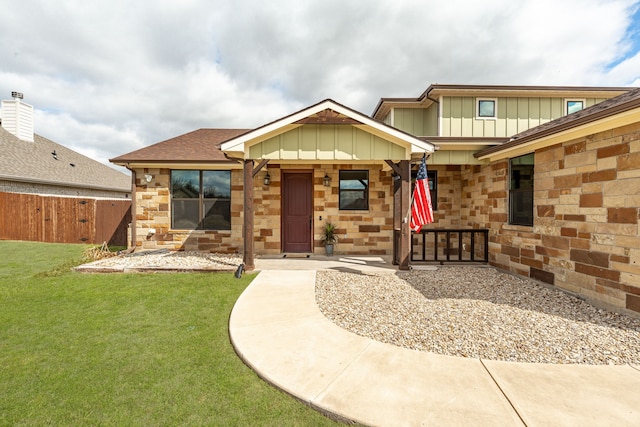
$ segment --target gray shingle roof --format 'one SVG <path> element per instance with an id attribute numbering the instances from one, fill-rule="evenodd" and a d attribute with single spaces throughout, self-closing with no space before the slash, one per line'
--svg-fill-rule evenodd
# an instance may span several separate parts
<path id="1" fill-rule="evenodd" d="M 131 178 L 125 174 L 76 152 L 39 135 L 34 134 L 34 142 L 22 141 L 0 126 L 0 179 L 15 181 L 30 182 L 81 188 L 106 190 L 131 193 Z"/>

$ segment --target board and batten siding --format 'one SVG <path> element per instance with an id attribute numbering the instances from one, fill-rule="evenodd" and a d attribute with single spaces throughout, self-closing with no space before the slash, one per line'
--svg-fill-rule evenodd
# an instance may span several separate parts
<path id="1" fill-rule="evenodd" d="M 350 125 L 305 125 L 253 145 L 249 149 L 249 157 L 255 159 L 304 160 L 374 160 L 403 159 L 408 157 L 407 149 L 374 135 Z"/>
<path id="2" fill-rule="evenodd" d="M 469 137 L 508 137 L 565 115 L 564 106 L 565 98 L 537 98 L 521 97 L 515 98 L 497 97 L 497 119 L 476 119 L 476 97 L 442 97 L 441 102 L 442 107 L 441 130 L 440 136 Z M 585 98 L 585 108 L 605 100 L 599 98 Z"/>
<path id="3" fill-rule="evenodd" d="M 438 131 L 438 116 L 437 105 L 432 105 L 427 108 L 394 108 L 393 113 L 393 126 L 401 130 L 416 136 L 436 136 Z"/>

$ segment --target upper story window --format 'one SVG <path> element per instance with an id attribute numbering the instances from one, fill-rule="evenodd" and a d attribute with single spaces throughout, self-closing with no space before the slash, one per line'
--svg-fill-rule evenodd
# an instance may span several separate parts
<path id="1" fill-rule="evenodd" d="M 171 213 L 172 229 L 178 229 L 193 230 L 197 229 L 206 230 L 231 230 L 231 224 L 231 171 L 171 170 Z"/>
<path id="2" fill-rule="evenodd" d="M 477 98 L 476 113 L 477 111 L 477 118 L 482 119 L 491 119 L 497 117 L 497 100 L 494 98 Z"/>
<path id="3" fill-rule="evenodd" d="M 509 223 L 516 225 L 533 226 L 533 200 L 534 178 L 534 154 L 531 153 L 526 155 L 510 159 L 509 168 L 510 185 L 509 190 Z"/>
<path id="4" fill-rule="evenodd" d="M 570 114 L 581 110 L 585 108 L 585 100 L 583 99 L 566 99 L 565 102 L 565 114 Z"/>
<path id="5" fill-rule="evenodd" d="M 367 170 L 341 170 L 339 173 L 339 210 L 369 210 L 369 183 Z"/>

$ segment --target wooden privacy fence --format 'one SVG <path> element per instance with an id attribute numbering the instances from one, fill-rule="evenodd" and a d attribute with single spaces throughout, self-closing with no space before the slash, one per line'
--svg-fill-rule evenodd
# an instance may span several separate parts
<path id="1" fill-rule="evenodd" d="M 131 221 L 131 199 L 103 199 L 63 197 L 16 193 L 0 193 L 0 239 L 34 241 L 58 243 L 82 243 L 99 244 L 106 242 L 110 245 L 127 246 L 127 238 L 128 226 Z"/>

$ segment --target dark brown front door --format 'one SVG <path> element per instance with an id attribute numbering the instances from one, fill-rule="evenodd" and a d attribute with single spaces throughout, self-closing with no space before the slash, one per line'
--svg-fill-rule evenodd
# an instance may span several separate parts
<path id="1" fill-rule="evenodd" d="M 313 205 L 312 201 L 313 191 L 312 172 L 289 172 L 283 171 L 282 206 L 282 248 L 284 252 L 312 252 L 312 219 Z"/>

